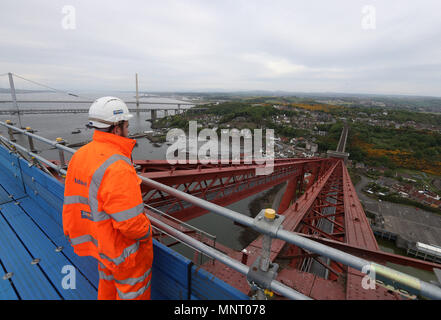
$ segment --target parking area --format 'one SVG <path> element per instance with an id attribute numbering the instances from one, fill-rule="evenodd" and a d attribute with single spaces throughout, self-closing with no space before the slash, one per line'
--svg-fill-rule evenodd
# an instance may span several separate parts
<path id="1" fill-rule="evenodd" d="M 406 239 L 412 241 L 417 241 L 434 245 L 441 246 L 441 215 L 417 208 L 404 205 L 377 200 L 369 197 L 365 194 L 361 192 L 362 187 L 369 183 L 369 179 L 364 176 L 356 188 L 358 195 L 366 210 L 375 214 L 383 216 L 384 220 L 384 230 L 397 234 Z"/>

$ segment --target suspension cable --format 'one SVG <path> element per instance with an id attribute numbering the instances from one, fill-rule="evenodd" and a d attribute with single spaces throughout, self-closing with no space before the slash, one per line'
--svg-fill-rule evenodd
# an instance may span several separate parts
<path id="1" fill-rule="evenodd" d="M 94 100 L 94 99 L 89 97 L 83 96 L 66 91 L 54 88 L 36 81 L 28 79 L 22 76 L 12 73 L 13 75 L 26 81 L 30 82 L 34 84 L 51 90 L 57 92 L 62 93 L 75 97 L 80 98 L 84 98 Z"/>

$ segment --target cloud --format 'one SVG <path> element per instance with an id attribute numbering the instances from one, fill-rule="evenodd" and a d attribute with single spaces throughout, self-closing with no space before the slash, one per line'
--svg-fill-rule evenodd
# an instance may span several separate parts
<path id="1" fill-rule="evenodd" d="M 92 1 L 87 2 L 76 0 L 68 2 L 75 8 L 76 30 L 65 30 L 62 26 L 64 1 L 42 0 L 35 2 L 20 0 L 3 0 L 0 15 L 0 74 L 10 71 L 48 81 L 51 86 L 71 89 L 134 90 L 134 73 L 139 73 L 142 90 L 195 90 L 206 89 L 249 90 L 258 89 L 304 91 L 341 91 L 375 93 L 441 95 L 439 83 L 439 71 L 441 64 L 441 22 L 439 18 L 441 3 L 435 0 L 368 1 L 351 0 L 329 1 L 247 1 L 243 0 L 205 1 L 199 0 L 177 1 L 150 1 L 134 0 L 124 4 L 120 2 Z M 368 3 L 376 8 L 375 30 L 364 30 L 362 26 L 363 8 Z"/>

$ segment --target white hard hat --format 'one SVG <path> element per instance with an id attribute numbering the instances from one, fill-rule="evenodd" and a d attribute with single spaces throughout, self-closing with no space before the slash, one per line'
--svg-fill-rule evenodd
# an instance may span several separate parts
<path id="1" fill-rule="evenodd" d="M 130 111 L 127 106 L 121 99 L 114 97 L 107 96 L 105 97 L 101 97 L 94 101 L 89 110 L 89 125 L 93 127 L 100 128 L 107 128 L 112 125 L 117 125 L 121 121 L 127 121 L 134 116 L 128 112 Z"/>

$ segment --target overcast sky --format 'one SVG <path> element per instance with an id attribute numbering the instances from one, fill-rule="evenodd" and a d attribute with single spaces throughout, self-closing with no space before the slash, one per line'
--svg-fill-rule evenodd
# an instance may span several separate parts
<path id="1" fill-rule="evenodd" d="M 113 1 L 0 0 L 0 73 L 12 72 L 60 89 L 73 90 L 135 90 L 135 73 L 139 73 L 140 91 L 203 90 L 282 90 L 302 92 L 335 92 L 401 94 L 441 96 L 441 1 L 437 0 L 338 0 L 280 1 L 241 0 Z"/>

